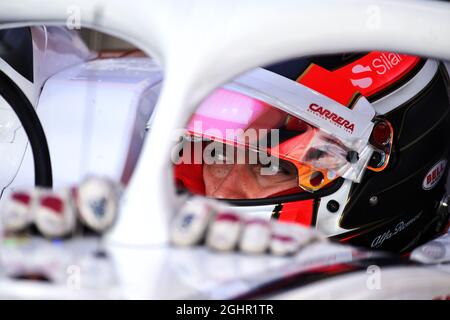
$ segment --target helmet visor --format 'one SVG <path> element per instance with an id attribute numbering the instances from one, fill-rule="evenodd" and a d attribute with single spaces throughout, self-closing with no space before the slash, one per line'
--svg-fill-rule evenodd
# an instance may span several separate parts
<path id="1" fill-rule="evenodd" d="M 360 147 L 359 141 L 344 141 L 309 122 L 259 99 L 228 88 L 220 88 L 203 101 L 188 123 L 183 148 L 182 164 L 204 165 L 202 179 L 206 180 L 206 189 L 212 182 L 205 176 L 205 172 L 215 166 L 226 177 L 226 172 L 231 172 L 235 166 L 241 177 L 246 177 L 245 172 L 249 170 L 261 181 L 270 181 L 272 192 L 278 194 L 289 190 L 299 192 L 299 188 L 309 192 L 315 192 L 339 177 L 346 177 L 356 181 L 367 163 L 368 156 L 366 154 L 369 150 Z M 267 193 L 251 195 L 255 198 L 268 197 Z M 280 178 L 280 172 L 288 174 L 290 181 L 286 183 L 288 177 Z M 196 143 L 200 143 L 202 147 L 195 147 Z M 362 162 L 360 152 L 364 152 Z M 188 155 L 193 153 L 201 153 L 193 156 Z M 251 179 L 250 174 L 246 179 Z"/>

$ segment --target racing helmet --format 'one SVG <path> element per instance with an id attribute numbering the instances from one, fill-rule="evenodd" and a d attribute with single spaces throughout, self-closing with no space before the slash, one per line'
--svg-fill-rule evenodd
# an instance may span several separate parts
<path id="1" fill-rule="evenodd" d="M 438 61 L 394 52 L 367 52 L 320 56 L 297 59 L 249 71 L 216 90 L 202 102 L 187 124 L 183 141 L 176 153 L 174 172 L 178 191 L 224 200 L 236 210 L 313 227 L 333 239 L 359 246 L 398 252 L 406 252 L 442 231 L 448 218 L 446 188 L 449 138 L 448 134 L 449 114 L 448 75 L 444 65 Z M 235 178 L 228 179 L 234 169 Z"/>

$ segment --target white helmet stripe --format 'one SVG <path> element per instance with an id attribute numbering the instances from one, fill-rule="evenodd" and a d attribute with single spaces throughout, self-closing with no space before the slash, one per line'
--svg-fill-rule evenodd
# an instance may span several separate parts
<path id="1" fill-rule="evenodd" d="M 371 121 L 375 115 L 375 111 L 369 102 L 364 105 L 364 111 L 361 111 L 362 108 L 350 109 L 327 97 L 301 84 L 262 68 L 258 68 L 246 73 L 235 79 L 229 84 L 225 85 L 225 87 L 245 94 L 275 106 L 284 111 L 300 118 L 347 142 L 351 142 L 356 140 L 360 140 L 367 143 L 369 137 L 373 127 L 373 123 Z M 323 108 L 320 110 L 326 110 L 328 115 L 333 115 L 332 119 L 339 119 L 339 121 L 332 121 L 327 117 L 315 111 L 319 107 Z"/>

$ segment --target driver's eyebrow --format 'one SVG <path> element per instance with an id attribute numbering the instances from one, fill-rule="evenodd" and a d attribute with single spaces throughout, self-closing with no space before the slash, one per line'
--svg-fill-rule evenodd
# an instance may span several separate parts
<path id="1" fill-rule="evenodd" d="M 287 161 L 286 160 L 278 159 L 278 161 L 277 166 L 287 172 L 291 175 L 297 175 L 297 171 L 294 165 Z M 266 164 L 259 164 L 263 167 L 267 168 L 273 165 L 273 164 L 274 163 L 270 162 Z"/>

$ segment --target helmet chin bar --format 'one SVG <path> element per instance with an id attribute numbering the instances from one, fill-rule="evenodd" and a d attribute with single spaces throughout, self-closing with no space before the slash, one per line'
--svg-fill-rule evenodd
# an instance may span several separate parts
<path id="1" fill-rule="evenodd" d="M 140 7 L 129 15 L 129 4 L 124 2 L 111 2 L 107 0 L 79 0 L 78 4 L 83 7 L 82 24 L 123 38 L 138 46 L 165 65 L 165 83 L 154 117 L 152 129 L 143 147 L 142 153 L 125 195 L 121 214 L 116 225 L 107 238 L 110 242 L 143 245 L 168 243 L 168 221 L 179 205 L 170 168 L 171 138 L 176 129 L 182 128 L 200 101 L 215 88 L 244 71 L 276 61 L 285 60 L 294 57 L 337 52 L 360 51 L 371 49 L 390 50 L 446 59 L 450 59 L 450 7 L 448 3 L 441 2 L 377 0 L 376 4 L 370 0 L 324 0 L 320 2 L 305 2 L 284 0 L 263 3 L 255 0 L 250 4 L 237 1 L 215 2 L 205 1 L 200 5 L 184 7 L 175 2 L 139 2 Z M 37 24 L 65 24 L 67 20 L 67 8 L 73 4 L 73 0 L 43 1 L 24 0 L 19 2 L 0 2 L 0 21 L 8 21 L 2 27 Z M 323 7 L 335 8 L 333 15 L 323 15 Z M 371 16 L 374 6 L 381 16 Z M 416 20 L 420 12 L 421 23 L 408 23 Z M 212 12 L 221 14 L 211 19 Z M 307 30 L 307 32 L 292 32 L 292 30 Z M 258 15 L 253 11 L 257 5 Z"/>

